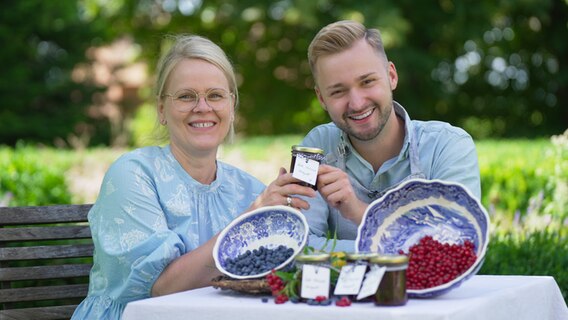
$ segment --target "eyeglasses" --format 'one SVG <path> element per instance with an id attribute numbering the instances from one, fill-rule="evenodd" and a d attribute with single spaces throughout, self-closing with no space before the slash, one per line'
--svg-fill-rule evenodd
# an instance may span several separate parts
<path id="1" fill-rule="evenodd" d="M 192 89 L 183 89 L 178 91 L 173 94 L 163 94 L 162 97 L 166 96 L 171 98 L 173 106 L 180 112 L 190 112 L 197 106 L 202 95 L 207 105 L 215 111 L 219 111 L 223 110 L 229 106 L 232 97 L 234 97 L 234 93 L 225 90 L 220 88 L 212 88 L 201 94 Z"/>

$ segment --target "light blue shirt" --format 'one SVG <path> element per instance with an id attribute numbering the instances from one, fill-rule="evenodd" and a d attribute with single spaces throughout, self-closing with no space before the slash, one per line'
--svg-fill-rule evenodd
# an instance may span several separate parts
<path id="1" fill-rule="evenodd" d="M 236 167 L 217 161 L 216 180 L 209 185 L 203 185 L 192 178 L 181 166 L 171 153 L 170 147 L 146 147 L 127 153 L 114 162 L 106 174 L 97 200 L 89 213 L 89 221 L 95 246 L 94 263 L 90 275 L 88 296 L 76 309 L 72 319 L 120 319 L 127 302 L 150 297 L 152 285 L 167 265 L 177 258 L 203 244 L 229 224 L 232 220 L 248 208 L 265 187 L 262 182 Z"/>
<path id="2" fill-rule="evenodd" d="M 394 101 L 394 112 L 405 121 L 405 138 L 399 155 L 388 160 L 375 173 L 371 164 L 360 156 L 351 144 L 345 133 L 332 123 L 317 126 L 308 133 L 301 143 L 302 146 L 322 148 L 326 156 L 324 162 L 342 169 L 348 173 L 355 192 L 360 200 L 370 203 L 404 181 L 412 178 L 437 179 L 461 183 L 468 188 L 471 193 L 479 199 L 481 194 L 479 166 L 475 145 L 470 135 L 462 129 L 441 121 L 425 121 L 411 120 L 402 106 Z M 310 209 L 303 212 L 310 226 L 309 245 L 317 249 L 324 248 L 330 251 L 331 241 L 324 246 L 328 231 L 333 239 L 335 232 L 338 240 L 334 251 L 354 252 L 358 226 L 349 220 L 343 218 L 338 210 L 330 207 L 319 194 L 316 198 L 304 198 L 310 203 Z"/>

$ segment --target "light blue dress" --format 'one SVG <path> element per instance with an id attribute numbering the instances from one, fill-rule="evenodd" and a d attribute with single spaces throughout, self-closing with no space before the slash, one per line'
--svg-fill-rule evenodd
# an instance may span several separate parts
<path id="1" fill-rule="evenodd" d="M 266 186 L 252 175 L 218 160 L 216 180 L 210 185 L 204 185 L 194 180 L 181 166 L 171 153 L 170 146 L 141 148 L 125 154 L 112 164 L 104 178 L 98 198 L 89 214 L 89 221 L 95 246 L 94 264 L 90 274 L 88 295 L 75 311 L 72 319 L 120 319 L 127 302 L 149 297 L 154 282 L 169 263 L 206 242 L 247 209 Z"/>

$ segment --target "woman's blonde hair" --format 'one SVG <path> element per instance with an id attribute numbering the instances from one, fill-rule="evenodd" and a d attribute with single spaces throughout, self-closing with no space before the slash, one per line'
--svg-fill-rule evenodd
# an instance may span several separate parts
<path id="1" fill-rule="evenodd" d="M 238 105 L 239 99 L 238 88 L 235 74 L 233 66 L 224 51 L 216 44 L 210 40 L 201 36 L 182 34 L 180 35 L 171 35 L 166 37 L 172 44 L 168 51 L 160 59 L 157 66 L 157 74 L 155 86 L 155 97 L 159 100 L 164 98 L 164 90 L 169 76 L 174 68 L 181 60 L 188 59 L 200 59 L 212 64 L 221 70 L 225 76 L 229 85 L 229 89 L 234 95 L 234 112 Z M 234 126 L 232 122 L 226 140 L 231 141 L 234 135 Z M 167 140 L 167 133 L 164 132 L 160 140 Z M 156 123 L 160 127 L 158 122 Z"/>

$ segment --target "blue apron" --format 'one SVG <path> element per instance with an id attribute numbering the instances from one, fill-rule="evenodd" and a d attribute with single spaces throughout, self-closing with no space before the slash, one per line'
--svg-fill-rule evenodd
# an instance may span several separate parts
<path id="1" fill-rule="evenodd" d="M 426 178 L 419 165 L 418 150 L 418 141 L 417 137 L 410 138 L 409 151 L 410 175 L 395 184 L 388 187 L 382 190 L 369 190 L 353 177 L 348 176 L 355 193 L 360 200 L 369 203 L 379 198 L 387 192 L 407 180 L 420 178 L 422 179 Z M 357 231 L 358 225 L 342 217 L 340 211 L 328 205 L 329 212 L 328 221 L 329 231 L 332 233 L 337 232 L 337 239 L 355 239 L 357 235 Z M 324 162 L 329 165 L 339 168 L 346 172 L 346 159 L 351 153 L 350 147 L 345 141 L 345 135 L 342 134 L 338 145 L 336 149 L 326 155 Z"/>

